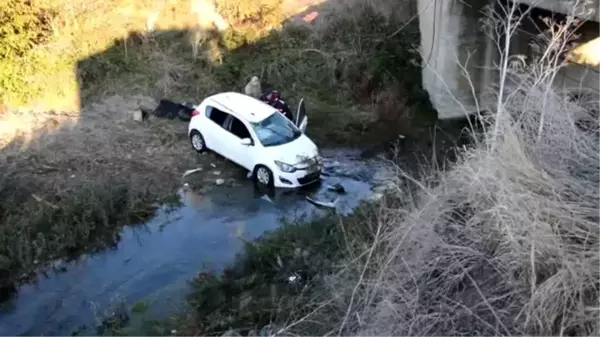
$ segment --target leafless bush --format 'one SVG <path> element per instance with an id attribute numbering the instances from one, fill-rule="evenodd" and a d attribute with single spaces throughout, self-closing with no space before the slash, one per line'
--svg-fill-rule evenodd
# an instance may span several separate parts
<path id="1" fill-rule="evenodd" d="M 387 208 L 377 220 L 384 235 L 377 240 L 378 251 L 365 262 L 370 264 L 339 275 L 354 286 L 345 288 L 334 282 L 334 299 L 349 308 L 340 321 L 339 332 L 366 335 L 488 335 L 527 334 L 554 335 L 599 335 L 600 247 L 599 205 L 600 155 L 597 118 L 579 100 L 571 100 L 553 87 L 553 80 L 563 64 L 561 57 L 537 57 L 517 68 L 510 64 L 509 46 L 499 42 L 498 47 L 503 54 L 498 68 L 500 76 L 496 108 L 483 142 L 474 148 L 462 150 L 456 166 L 440 176 L 435 186 L 414 182 L 421 192 L 407 203 L 408 209 Z M 541 55 L 560 55 L 567 47 L 572 26 L 563 29 L 551 24 Z M 512 6 L 500 17 L 493 17 L 491 21 L 511 36 L 520 19 Z M 587 121 L 587 127 L 581 128 L 581 120 Z"/>

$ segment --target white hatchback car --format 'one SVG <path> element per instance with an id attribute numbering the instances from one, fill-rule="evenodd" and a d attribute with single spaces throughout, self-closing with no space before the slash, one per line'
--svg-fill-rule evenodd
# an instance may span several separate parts
<path id="1" fill-rule="evenodd" d="M 192 147 L 199 153 L 209 149 L 236 163 L 250 171 L 257 182 L 270 187 L 295 188 L 313 183 L 320 179 L 322 163 L 317 147 L 304 133 L 308 123 L 303 100 L 300 101 L 294 123 L 276 109 L 268 104 L 252 97 L 237 92 L 225 92 L 208 97 L 193 111 L 188 131 Z"/>

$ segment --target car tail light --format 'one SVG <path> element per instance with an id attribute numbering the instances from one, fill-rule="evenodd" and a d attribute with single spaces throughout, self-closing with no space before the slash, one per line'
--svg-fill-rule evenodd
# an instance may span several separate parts
<path id="1" fill-rule="evenodd" d="M 198 110 L 194 109 L 191 114 L 192 117 L 198 116 L 200 113 Z"/>

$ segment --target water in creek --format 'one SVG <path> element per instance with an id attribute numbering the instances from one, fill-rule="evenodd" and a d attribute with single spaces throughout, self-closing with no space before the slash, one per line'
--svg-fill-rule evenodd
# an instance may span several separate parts
<path id="1" fill-rule="evenodd" d="M 22 286 L 15 297 L 0 311 L 0 335 L 66 335 L 84 325 L 83 334 L 95 334 L 95 307 L 102 313 L 119 295 L 129 306 L 141 300 L 149 304 L 152 317 L 163 317 L 180 306 L 188 288 L 187 282 L 203 268 L 219 269 L 232 260 L 242 247 L 242 239 L 253 239 L 270 230 L 276 229 L 285 217 L 311 216 L 321 211 L 304 198 L 309 195 L 317 199 L 330 201 L 339 197 L 336 207 L 340 213 L 350 212 L 361 200 L 371 197 L 373 188 L 386 178 L 381 159 L 361 159 L 358 151 L 336 149 L 323 152 L 325 166 L 322 183 L 318 186 L 300 191 L 277 192 L 271 196 L 259 193 L 250 181 L 245 181 L 235 187 L 216 186 L 200 195 L 191 191 L 181 190 L 184 206 L 174 210 L 161 209 L 156 217 L 143 226 L 127 227 L 121 232 L 121 240 L 115 249 L 92 255 L 83 256 L 75 262 L 65 264 L 66 271 L 47 276 L 41 276 L 36 284 Z M 326 188 L 337 183 L 343 185 L 347 193 L 338 196 Z"/>

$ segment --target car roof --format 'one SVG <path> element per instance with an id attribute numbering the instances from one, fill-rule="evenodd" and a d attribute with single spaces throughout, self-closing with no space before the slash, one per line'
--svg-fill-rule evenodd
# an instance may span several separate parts
<path id="1" fill-rule="evenodd" d="M 275 108 L 253 97 L 241 93 L 233 92 L 226 92 L 222 93 L 216 94 L 206 98 L 215 103 L 229 112 L 247 120 L 252 123 L 257 123 L 272 115 L 276 110 Z"/>

